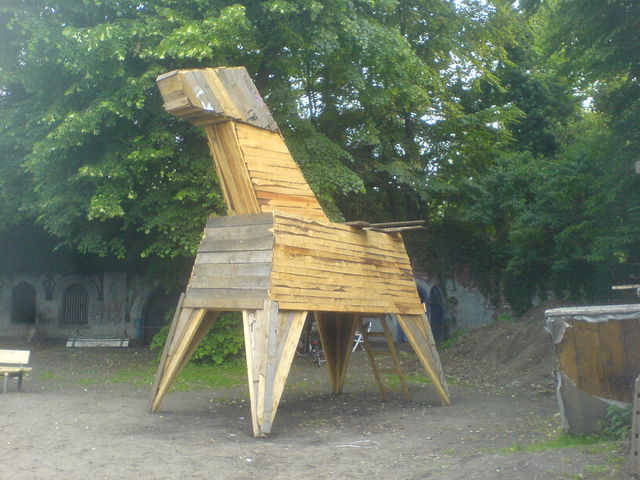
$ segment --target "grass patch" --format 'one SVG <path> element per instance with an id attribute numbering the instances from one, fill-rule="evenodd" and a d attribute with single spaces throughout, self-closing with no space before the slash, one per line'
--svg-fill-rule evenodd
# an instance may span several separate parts
<path id="1" fill-rule="evenodd" d="M 244 362 L 237 361 L 228 364 L 216 366 L 208 365 L 187 365 L 177 379 L 175 383 L 174 390 L 181 391 L 210 388 L 227 388 L 244 385 L 246 384 L 246 367 Z"/>
<path id="2" fill-rule="evenodd" d="M 143 367 L 145 368 L 131 369 L 123 369 L 118 371 L 106 380 L 110 383 L 119 384 L 129 384 L 137 387 L 141 387 L 151 385 L 155 378 L 156 367 Z"/>
<path id="3" fill-rule="evenodd" d="M 494 451 L 498 453 L 511 453 L 534 452 L 567 448 L 584 447 L 586 453 L 598 453 L 615 451 L 618 447 L 617 443 L 608 439 L 596 436 L 580 437 L 582 436 L 573 436 L 564 434 L 560 434 L 556 437 L 544 441 L 526 445 L 518 444 L 502 448 Z"/>
<path id="4" fill-rule="evenodd" d="M 210 388 L 227 388 L 246 384 L 246 367 L 244 362 L 236 361 L 223 365 L 197 365 L 187 364 L 175 381 L 173 390 L 180 391 L 186 391 Z M 117 372 L 107 380 L 111 383 L 128 384 L 138 387 L 149 386 L 155 380 L 156 367 L 145 367 L 137 369 L 124 369 Z"/>
<path id="5" fill-rule="evenodd" d="M 468 331 L 464 329 L 457 329 L 453 331 L 449 337 L 438 345 L 438 350 L 444 350 L 451 347 L 457 343 Z"/>

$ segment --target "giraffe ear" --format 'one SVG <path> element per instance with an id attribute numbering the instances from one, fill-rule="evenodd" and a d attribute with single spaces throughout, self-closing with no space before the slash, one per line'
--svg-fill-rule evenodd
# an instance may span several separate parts
<path id="1" fill-rule="evenodd" d="M 278 131 L 278 127 L 244 67 L 221 67 L 196 70 L 177 70 L 160 75 L 156 80 L 164 101 L 165 110 L 190 122 L 200 126 L 231 120 L 238 121 L 271 131 Z"/>

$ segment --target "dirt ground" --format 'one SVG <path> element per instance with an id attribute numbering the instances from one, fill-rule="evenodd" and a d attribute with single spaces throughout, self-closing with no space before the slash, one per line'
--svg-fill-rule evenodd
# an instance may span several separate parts
<path id="1" fill-rule="evenodd" d="M 167 395 L 160 414 L 147 414 L 150 386 L 110 381 L 124 369 L 154 366 L 156 356 L 141 348 L 112 349 L 48 347 L 31 345 L 33 371 L 25 380 L 24 391 L 0 395 L 0 479 L 40 480 L 111 479 L 357 479 L 378 480 L 498 479 L 521 480 L 616 479 L 629 478 L 624 447 L 610 444 L 565 448 L 536 449 L 557 435 L 558 421 L 552 374 L 553 365 L 550 342 L 543 330 L 541 309 L 518 323 L 501 322 L 469 334 L 441 354 L 450 385 L 453 405 L 441 406 L 431 384 L 412 383 L 413 402 L 407 404 L 398 397 L 381 403 L 364 352 L 354 353 L 342 396 L 330 396 L 327 367 L 318 368 L 308 358 L 296 358 L 269 439 L 252 438 L 247 386 L 172 392 Z M 409 371 L 417 365 L 406 352 Z"/>

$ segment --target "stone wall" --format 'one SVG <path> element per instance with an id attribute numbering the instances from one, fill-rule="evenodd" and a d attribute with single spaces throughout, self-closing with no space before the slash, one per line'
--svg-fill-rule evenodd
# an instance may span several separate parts
<path id="1" fill-rule="evenodd" d="M 155 288 L 140 278 L 130 278 L 122 273 L 105 273 L 101 275 L 84 276 L 77 274 L 39 274 L 18 273 L 0 275 L 0 337 L 6 338 L 37 339 L 52 339 L 79 336 L 108 336 L 136 338 L 140 333 L 140 325 L 145 305 Z"/>

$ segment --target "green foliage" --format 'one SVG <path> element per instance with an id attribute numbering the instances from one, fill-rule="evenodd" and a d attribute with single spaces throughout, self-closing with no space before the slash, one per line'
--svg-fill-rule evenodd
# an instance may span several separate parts
<path id="1" fill-rule="evenodd" d="M 632 162 L 639 157 L 640 105 L 637 4 L 629 0 L 529 0 L 515 9 L 512 2 L 425 0 L 339 0 L 183 1 L 153 0 L 149 2 L 59 0 L 55 6 L 38 0 L 3 3 L 0 13 L 0 234 L 34 222 L 51 239 L 92 259 L 86 263 L 124 266 L 180 283 L 197 248 L 206 216 L 226 212 L 202 132 L 163 112 L 154 78 L 171 69 L 244 64 L 267 102 L 311 186 L 332 219 L 384 221 L 410 219 L 428 220 L 427 234 L 405 237 L 415 266 L 444 279 L 466 270 L 492 301 L 508 300 L 516 313 L 526 310 L 535 296 L 543 297 L 549 290 L 577 300 L 605 298 L 612 281 L 625 278 L 640 255 L 640 177 L 632 175 Z"/>
<path id="2" fill-rule="evenodd" d="M 215 321 L 213 326 L 201 342 L 191 357 L 191 362 L 197 365 L 222 365 L 237 357 L 243 350 L 244 342 L 240 316 L 239 312 L 229 312 L 223 314 Z M 150 349 L 162 352 L 170 329 L 170 323 L 164 327 L 154 336 L 150 345 Z"/>
<path id="3" fill-rule="evenodd" d="M 632 406 L 624 408 L 615 405 L 611 405 L 607 408 L 606 417 L 603 423 L 602 434 L 603 437 L 608 439 L 622 441 L 628 439 L 632 427 L 633 411 Z"/>
<path id="4" fill-rule="evenodd" d="M 452 334 L 438 345 L 438 350 L 444 350 L 449 348 L 457 344 L 461 339 L 468 331 L 464 329 L 457 329 L 452 332 Z"/>

